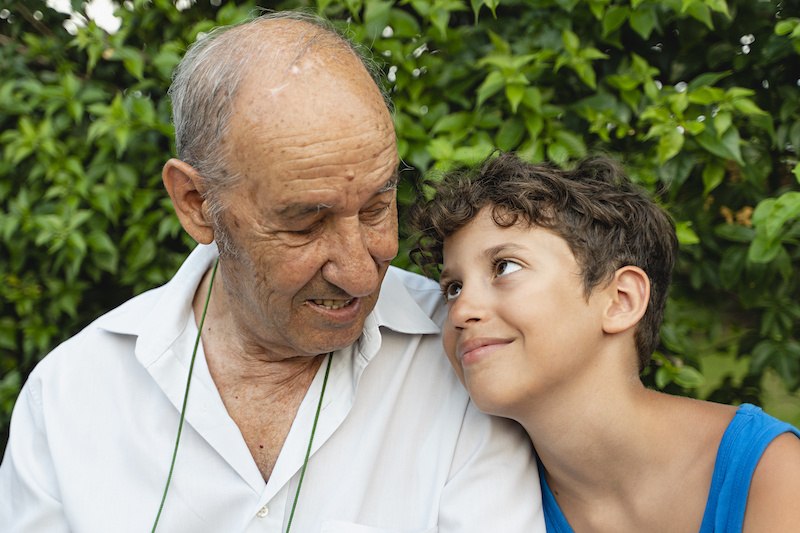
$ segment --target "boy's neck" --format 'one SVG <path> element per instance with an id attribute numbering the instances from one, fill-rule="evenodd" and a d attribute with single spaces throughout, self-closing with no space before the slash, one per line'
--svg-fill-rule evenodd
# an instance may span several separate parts
<path id="1" fill-rule="evenodd" d="M 683 510 L 676 509 L 676 521 L 685 521 L 689 530 L 699 530 L 719 441 L 736 409 L 672 396 L 646 389 L 638 378 L 613 380 L 611 371 L 595 384 L 584 383 L 551 398 L 541 398 L 520 421 L 531 437 L 544 467 L 548 484 L 570 523 L 594 531 L 648 530 L 648 520 L 660 513 L 671 512 L 664 502 L 675 501 L 675 492 L 692 493 Z M 725 414 L 717 413 L 718 424 L 708 426 L 707 410 L 729 410 Z"/>

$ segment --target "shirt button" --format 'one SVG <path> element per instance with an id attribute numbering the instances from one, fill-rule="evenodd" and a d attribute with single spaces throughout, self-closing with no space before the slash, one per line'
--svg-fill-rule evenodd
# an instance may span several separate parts
<path id="1" fill-rule="evenodd" d="M 269 509 L 267 505 L 266 505 L 260 509 L 257 513 L 258 518 L 263 518 L 268 515 L 269 511 Z"/>

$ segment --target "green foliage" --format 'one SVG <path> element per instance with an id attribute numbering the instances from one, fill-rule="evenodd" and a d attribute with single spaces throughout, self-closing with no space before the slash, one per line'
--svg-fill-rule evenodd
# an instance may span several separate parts
<path id="1" fill-rule="evenodd" d="M 301 6 L 324 14 L 373 51 L 386 74 L 385 87 L 395 102 L 399 152 L 407 168 L 398 195 L 402 207 L 411 202 L 412 191 L 425 172 L 478 164 L 496 148 L 517 151 L 528 160 L 564 163 L 600 149 L 628 163 L 634 180 L 658 195 L 675 219 L 682 247 L 658 351 L 643 378 L 650 387 L 729 402 L 763 401 L 762 375 L 779 376 L 790 391 L 800 388 L 800 292 L 797 283 L 800 260 L 800 86 L 800 19 L 787 17 L 776 0 L 343 0 L 308 0 L 263 6 L 275 9 Z M 110 36 L 92 22 L 72 37 L 61 26 L 64 17 L 35 0 L 24 0 L 9 7 L 11 17 L 0 21 L 0 146 L 0 423 L 5 427 L 16 393 L 37 360 L 103 311 L 169 278 L 192 245 L 181 229 L 160 184 L 160 168 L 174 151 L 166 92 L 172 70 L 188 44 L 215 25 L 233 23 L 246 17 L 257 4 L 228 2 L 216 8 L 204 1 L 180 12 L 170 0 L 134 0 L 118 10 L 122 29 Z M 734 361 L 736 372 L 710 368 L 704 361 Z M 396 264 L 409 269 L 404 240 Z M 713 372 L 714 390 L 702 384 Z"/>

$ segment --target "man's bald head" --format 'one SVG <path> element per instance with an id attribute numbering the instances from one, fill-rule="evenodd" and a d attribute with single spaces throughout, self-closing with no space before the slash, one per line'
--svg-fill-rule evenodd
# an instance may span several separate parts
<path id="1" fill-rule="evenodd" d="M 339 34 L 329 22 L 308 14 L 293 12 L 266 14 L 239 26 L 218 28 L 193 44 L 175 70 L 170 91 L 172 102 L 178 157 L 198 171 L 212 196 L 223 187 L 234 185 L 238 176 L 230 171 L 231 146 L 225 142 L 238 96 L 252 73 L 258 72 L 259 81 L 278 89 L 288 73 L 296 80 L 299 71 L 310 64 L 325 63 L 335 70 L 350 69 L 349 76 L 367 75 L 377 82 L 376 69 L 356 45 Z M 389 99 L 383 94 L 384 101 L 389 105 Z"/>

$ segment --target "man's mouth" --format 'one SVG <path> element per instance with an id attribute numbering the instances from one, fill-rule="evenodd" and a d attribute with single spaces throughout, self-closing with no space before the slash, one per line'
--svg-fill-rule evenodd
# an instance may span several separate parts
<path id="1" fill-rule="evenodd" d="M 317 305 L 325 308 L 331 310 L 337 310 L 346 307 L 352 303 L 353 299 L 343 300 L 317 299 L 314 299 L 313 302 Z"/>

